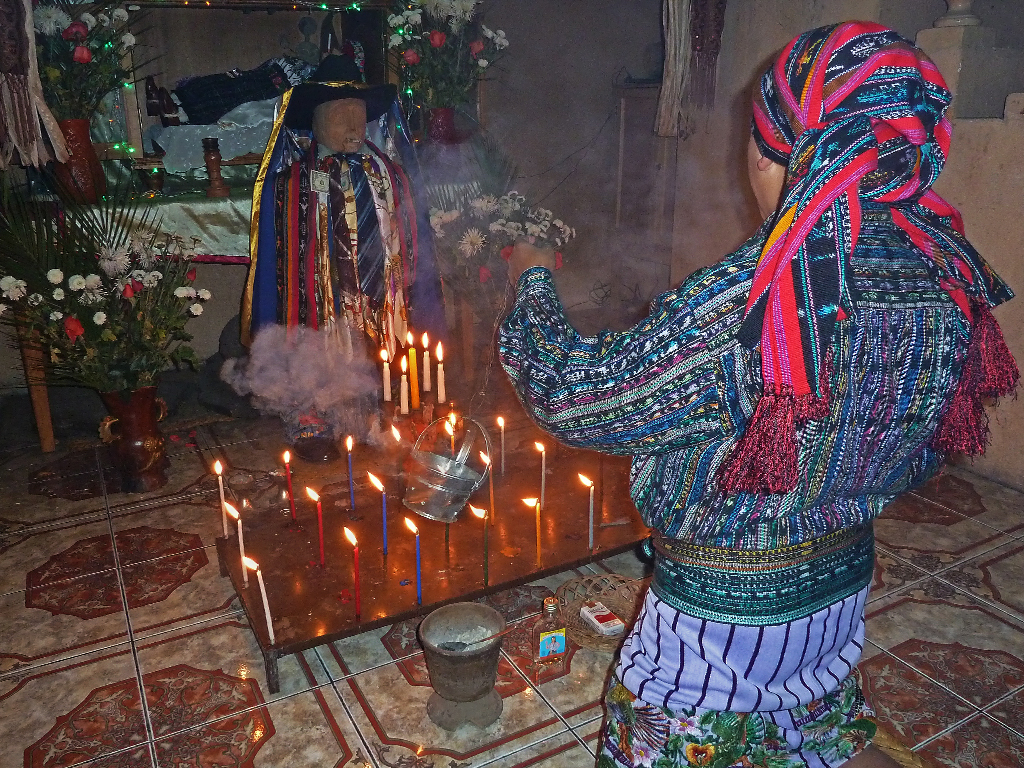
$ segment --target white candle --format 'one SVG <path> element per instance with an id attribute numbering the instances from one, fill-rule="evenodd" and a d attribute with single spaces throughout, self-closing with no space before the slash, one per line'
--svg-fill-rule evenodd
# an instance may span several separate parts
<path id="1" fill-rule="evenodd" d="M 217 476 L 220 503 L 222 514 L 222 531 L 225 538 L 228 536 L 228 530 L 227 515 L 225 509 L 225 497 L 223 481 L 223 466 L 218 459 L 214 464 L 214 470 Z"/>
<path id="2" fill-rule="evenodd" d="M 242 565 L 243 585 L 247 587 L 248 583 L 248 579 L 247 570 L 244 563 L 245 559 L 244 541 L 243 536 L 241 516 L 237 509 L 229 503 L 225 503 L 226 512 L 237 522 L 237 533 L 238 537 L 240 554 L 242 561 Z"/>
<path id="3" fill-rule="evenodd" d="M 504 478 L 505 472 L 505 419 L 501 415 L 496 419 L 500 430 L 500 440 L 501 446 L 500 450 L 501 466 L 501 473 Z"/>
<path id="4" fill-rule="evenodd" d="M 594 548 L 594 505 L 595 483 L 583 474 L 578 473 L 578 477 L 583 484 L 589 488 L 589 535 L 588 539 L 589 543 L 589 548 L 592 552 Z"/>
<path id="5" fill-rule="evenodd" d="M 429 344 L 428 333 L 423 333 L 421 340 L 424 349 L 423 360 L 423 392 L 430 392 L 432 384 L 431 380 Z"/>
<path id="6" fill-rule="evenodd" d="M 407 375 L 407 359 L 403 356 L 401 360 L 401 366 L 402 372 L 400 386 L 400 413 L 404 415 L 409 413 L 409 387 Z"/>
<path id="7" fill-rule="evenodd" d="M 535 442 L 536 449 L 541 453 L 542 459 L 541 476 L 540 495 L 539 504 L 542 509 L 544 506 L 546 479 L 546 448 L 541 442 Z"/>
<path id="8" fill-rule="evenodd" d="M 390 364 L 387 349 L 383 349 L 379 352 L 383 362 L 383 398 L 385 402 L 392 402 L 392 397 L 391 387 Z"/>
<path id="9" fill-rule="evenodd" d="M 244 564 L 250 569 L 255 571 L 259 585 L 264 608 L 270 644 L 273 645 L 276 643 L 265 585 L 259 565 L 255 561 L 250 558 L 244 558 Z"/>
<path id="10" fill-rule="evenodd" d="M 437 399 L 438 403 L 442 403 L 446 402 L 446 397 L 445 382 L 443 364 L 443 351 L 442 344 L 438 343 L 436 351 L 437 359 Z"/>

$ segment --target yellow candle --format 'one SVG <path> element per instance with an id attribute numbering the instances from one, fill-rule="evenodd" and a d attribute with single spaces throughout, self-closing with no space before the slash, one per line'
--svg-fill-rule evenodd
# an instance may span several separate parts
<path id="1" fill-rule="evenodd" d="M 407 336 L 408 351 L 409 371 L 409 379 L 411 403 L 411 409 L 419 409 L 419 389 L 418 374 L 416 350 L 412 333 L 408 331 Z"/>

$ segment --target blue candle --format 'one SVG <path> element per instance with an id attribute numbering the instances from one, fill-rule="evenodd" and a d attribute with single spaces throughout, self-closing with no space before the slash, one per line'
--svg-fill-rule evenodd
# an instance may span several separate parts
<path id="1" fill-rule="evenodd" d="M 416 576 L 417 604 L 422 605 L 422 590 L 420 536 L 417 527 L 409 518 L 405 518 L 405 523 L 409 530 L 415 534 L 416 564 Z"/>
<path id="2" fill-rule="evenodd" d="M 388 550 L 387 527 L 387 516 L 386 493 L 385 489 L 381 481 L 372 473 L 368 472 L 368 476 L 374 487 L 382 493 L 382 517 L 383 539 L 383 554 L 387 556 Z"/>
<path id="3" fill-rule="evenodd" d="M 348 455 L 348 468 L 350 491 L 350 508 L 355 511 L 354 480 L 352 458 L 353 440 L 353 436 L 348 436 L 346 440 L 346 444 Z"/>

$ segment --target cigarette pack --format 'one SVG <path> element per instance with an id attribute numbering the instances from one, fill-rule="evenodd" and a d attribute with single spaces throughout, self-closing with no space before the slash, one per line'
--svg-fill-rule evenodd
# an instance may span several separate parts
<path id="1" fill-rule="evenodd" d="M 624 629 L 624 623 L 602 603 L 598 601 L 586 601 L 581 608 L 580 616 L 592 627 L 602 635 L 613 635 L 621 633 Z"/>

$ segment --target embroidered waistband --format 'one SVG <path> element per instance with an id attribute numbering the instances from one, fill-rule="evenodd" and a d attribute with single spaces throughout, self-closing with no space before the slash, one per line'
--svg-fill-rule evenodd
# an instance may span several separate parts
<path id="1" fill-rule="evenodd" d="M 873 527 L 869 523 L 799 544 L 772 550 L 739 550 L 691 544 L 654 534 L 656 557 L 651 588 L 658 597 L 685 614 L 718 622 L 760 626 L 792 621 L 820 610 L 855 593 L 871 582 L 874 559 Z"/>

